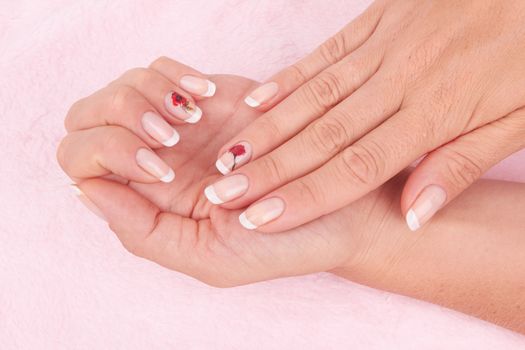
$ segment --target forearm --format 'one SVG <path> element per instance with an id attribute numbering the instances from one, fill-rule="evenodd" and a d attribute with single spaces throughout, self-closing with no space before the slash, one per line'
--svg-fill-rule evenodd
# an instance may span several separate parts
<path id="1" fill-rule="evenodd" d="M 400 212 L 390 216 L 387 225 L 391 230 L 376 240 L 369 236 L 361 248 L 366 252 L 351 267 L 335 271 L 342 276 L 363 284 L 440 304 L 458 310 L 521 332 L 525 332 L 525 184 L 490 181 L 480 181 L 453 202 L 422 229 L 415 233 L 408 230 Z M 399 208 L 399 192 L 392 189 L 392 196 L 398 196 L 391 207 Z"/>

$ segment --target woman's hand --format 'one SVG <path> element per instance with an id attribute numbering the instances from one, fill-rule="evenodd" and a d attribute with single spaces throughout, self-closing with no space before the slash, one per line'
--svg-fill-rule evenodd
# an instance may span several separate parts
<path id="1" fill-rule="evenodd" d="M 247 94 L 246 103 L 263 111 L 281 102 L 227 142 L 218 153 L 217 169 L 230 176 L 245 176 L 249 183 L 245 192 L 222 198 L 223 208 L 238 209 L 255 202 L 241 216 L 245 227 L 266 232 L 275 232 L 292 228 L 338 209 L 375 189 L 414 161 L 428 153 L 408 179 L 401 200 L 402 208 L 411 229 L 417 229 L 481 175 L 488 168 L 525 145 L 525 2 L 521 0 L 480 0 L 474 1 L 430 0 L 378 0 L 363 14 L 309 56 L 275 76 L 267 83 Z"/>
<path id="2" fill-rule="evenodd" d="M 237 220 L 238 212 L 212 206 L 204 196 L 203 189 L 208 187 L 207 196 L 216 201 L 219 195 L 231 194 L 222 182 L 210 191 L 208 185 L 219 177 L 211 164 L 221 144 L 254 120 L 260 114 L 238 102 L 256 84 L 244 78 L 229 76 L 205 76 L 176 62 L 164 58 L 155 62 L 149 69 L 134 69 L 100 91 L 74 105 L 65 121 L 69 132 L 60 145 L 58 159 L 65 171 L 76 181 L 79 198 L 107 221 L 127 249 L 133 253 L 216 286 L 230 286 L 281 277 L 324 271 L 329 271 L 360 283 L 445 305 L 519 331 L 524 332 L 523 291 L 524 271 L 516 268 L 524 264 L 525 237 L 522 231 L 525 188 L 517 184 L 489 183 L 474 186 L 418 233 L 408 234 L 397 204 L 406 174 L 402 174 L 354 203 L 297 228 L 276 234 L 268 234 L 246 231 Z M 173 133 L 160 122 L 151 127 L 148 112 L 154 112 L 165 121 L 176 122 L 162 103 L 170 103 L 164 97 L 174 91 L 185 94 L 179 87 L 181 77 L 189 74 L 201 78 L 203 91 L 207 80 L 217 83 L 217 93 L 213 98 L 204 100 L 194 95 L 204 113 L 198 125 L 177 125 L 181 140 L 175 148 L 162 148 L 161 144 Z M 247 182 L 239 175 L 222 181 L 235 181 L 233 188 L 242 188 Z M 143 164 L 139 153 L 152 152 Z M 176 176 L 165 177 L 169 172 L 171 168 Z"/>
<path id="3" fill-rule="evenodd" d="M 77 182 L 79 198 L 107 221 L 127 249 L 135 254 L 217 286 L 229 286 L 286 276 L 310 273 L 348 266 L 353 259 L 361 236 L 357 227 L 364 225 L 366 214 L 375 201 L 374 194 L 353 205 L 302 227 L 275 235 L 246 231 L 237 220 L 239 212 L 227 210 L 211 204 L 204 196 L 204 187 L 220 178 L 212 164 L 220 146 L 261 114 L 245 106 L 241 99 L 256 84 L 248 79 L 231 76 L 205 76 L 174 61 L 164 58 L 154 62 L 150 68 L 131 70 L 105 88 L 73 105 L 66 121 L 68 133 L 58 149 L 58 160 L 67 174 Z M 152 112 L 164 121 L 176 122 L 164 105 L 166 96 L 175 91 L 194 102 L 193 98 L 180 88 L 180 77 L 190 75 L 213 81 L 217 86 L 217 92 L 213 98 L 203 100 L 195 97 L 203 112 L 201 121 L 195 125 L 176 125 L 181 140 L 174 148 L 163 148 L 161 140 L 170 139 L 169 129 L 165 132 L 153 133 L 158 140 L 149 135 L 141 120 Z M 375 212 L 379 218 L 391 209 L 387 199 L 383 205 L 377 205 Z M 241 178 L 231 178 L 239 189 L 246 182 Z M 367 223 L 372 230 L 377 226 Z"/>

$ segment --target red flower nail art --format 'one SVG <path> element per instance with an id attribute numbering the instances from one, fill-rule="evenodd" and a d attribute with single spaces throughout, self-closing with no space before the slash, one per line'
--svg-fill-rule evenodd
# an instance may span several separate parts
<path id="1" fill-rule="evenodd" d="M 171 96 L 173 105 L 176 107 L 179 106 L 185 110 L 186 112 L 190 112 L 194 110 L 193 109 L 190 104 L 191 104 L 191 102 L 183 96 L 175 92 L 173 92 Z"/>
<path id="2" fill-rule="evenodd" d="M 233 153 L 233 164 L 231 169 L 232 171 L 234 170 L 236 165 L 237 165 L 237 158 L 242 156 L 246 154 L 246 150 L 244 145 L 240 144 L 239 144 L 230 148 L 229 151 L 232 155 Z"/>

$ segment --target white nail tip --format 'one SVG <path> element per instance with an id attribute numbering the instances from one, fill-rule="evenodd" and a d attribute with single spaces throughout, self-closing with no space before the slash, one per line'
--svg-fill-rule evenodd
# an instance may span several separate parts
<path id="1" fill-rule="evenodd" d="M 205 195 L 210 202 L 214 204 L 221 204 L 225 202 L 221 200 L 216 193 L 213 187 L 214 186 L 209 185 L 211 186 L 207 186 L 204 191 Z"/>
<path id="2" fill-rule="evenodd" d="M 174 130 L 173 136 L 169 139 L 162 142 L 163 145 L 167 147 L 171 147 L 175 145 L 179 142 L 180 138 L 180 135 Z"/>
<path id="3" fill-rule="evenodd" d="M 192 124 L 196 123 L 201 119 L 202 115 L 202 111 L 199 107 L 195 106 L 194 108 L 194 112 L 192 114 L 189 118 L 185 119 L 185 122 Z"/>
<path id="4" fill-rule="evenodd" d="M 218 159 L 215 164 L 216 167 L 221 174 L 226 175 L 231 172 L 231 170 L 223 164 L 223 162 L 219 159 Z"/>
<path id="5" fill-rule="evenodd" d="M 253 108 L 259 107 L 260 105 L 260 103 L 256 100 L 251 97 L 252 96 L 247 96 L 244 101 L 247 105 Z"/>
<path id="6" fill-rule="evenodd" d="M 175 177 L 175 174 L 173 170 L 171 169 L 169 169 L 169 172 L 164 176 L 160 178 L 160 182 L 161 181 L 165 183 L 169 183 L 173 181 Z"/>
<path id="7" fill-rule="evenodd" d="M 416 213 L 415 214 L 414 210 L 411 209 L 407 212 L 406 217 L 406 221 L 408 226 L 411 231 L 415 231 L 419 229 L 420 227 L 419 218 L 418 220 Z"/>
<path id="8" fill-rule="evenodd" d="M 216 84 L 208 80 L 207 82 L 208 86 L 208 88 L 205 94 L 201 95 L 204 97 L 210 97 L 214 96 L 214 95 L 216 91 Z"/>
<path id="9" fill-rule="evenodd" d="M 246 216 L 246 212 L 243 212 L 239 217 L 239 221 L 243 227 L 249 230 L 253 230 L 257 228 L 257 226 L 252 223 Z"/>
<path id="10" fill-rule="evenodd" d="M 80 196 L 84 195 L 82 191 L 80 190 L 76 184 L 71 184 L 70 187 L 73 192 L 76 196 Z"/>

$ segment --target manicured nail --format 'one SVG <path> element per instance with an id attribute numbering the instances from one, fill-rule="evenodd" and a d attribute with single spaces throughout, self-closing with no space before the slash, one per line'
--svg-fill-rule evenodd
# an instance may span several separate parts
<path id="1" fill-rule="evenodd" d="M 415 231 L 431 219 L 434 214 L 441 208 L 446 201 L 447 195 L 442 187 L 435 185 L 429 185 L 420 194 L 406 215 L 406 222 L 411 231 Z"/>
<path id="2" fill-rule="evenodd" d="M 232 147 L 226 152 L 219 157 L 215 164 L 217 169 L 224 175 L 229 173 L 240 166 L 244 165 L 250 160 L 252 152 L 251 147 L 247 142 L 240 142 Z"/>
<path id="3" fill-rule="evenodd" d="M 209 201 L 215 204 L 221 204 L 232 200 L 242 195 L 247 191 L 249 183 L 248 178 L 244 175 L 239 174 L 226 177 L 221 179 L 213 184 L 206 187 L 204 192 Z"/>
<path id="4" fill-rule="evenodd" d="M 239 216 L 239 220 L 242 226 L 247 229 L 252 230 L 257 228 L 277 218 L 284 212 L 285 206 L 284 202 L 282 199 L 275 197 L 266 199 L 251 206 Z"/>
<path id="5" fill-rule="evenodd" d="M 170 113 L 171 113 L 176 117 L 183 120 L 188 123 L 197 123 L 201 119 L 202 115 L 202 110 L 191 101 L 185 97 L 181 95 L 176 92 L 171 92 L 170 94 L 166 95 L 165 102 L 166 107 Z"/>
<path id="6" fill-rule="evenodd" d="M 180 86 L 189 93 L 203 97 L 210 97 L 214 95 L 216 91 L 216 85 L 212 82 L 206 79 L 190 75 L 184 75 L 180 80 Z"/>
<path id="7" fill-rule="evenodd" d="M 264 84 L 259 87 L 253 91 L 252 91 L 250 95 L 245 98 L 245 103 L 249 106 L 255 108 L 268 101 L 276 95 L 279 89 L 278 84 L 274 82 L 270 82 L 265 84 Z"/>
<path id="8" fill-rule="evenodd" d="M 100 218 L 107 222 L 107 220 L 103 213 L 100 210 L 80 189 L 77 185 L 73 184 L 69 186 L 73 192 L 78 199 L 92 212 Z"/>
<path id="9" fill-rule="evenodd" d="M 171 182 L 175 178 L 175 174 L 173 170 L 159 157 L 153 152 L 144 148 L 142 148 L 137 151 L 136 160 L 139 166 L 147 172 L 161 181 L 167 183 Z"/>
<path id="10" fill-rule="evenodd" d="M 160 116 L 153 112 L 150 111 L 145 113 L 142 118 L 142 125 L 144 129 L 149 135 L 162 144 L 167 147 L 173 146 L 179 142 L 180 137 L 176 130 Z"/>

